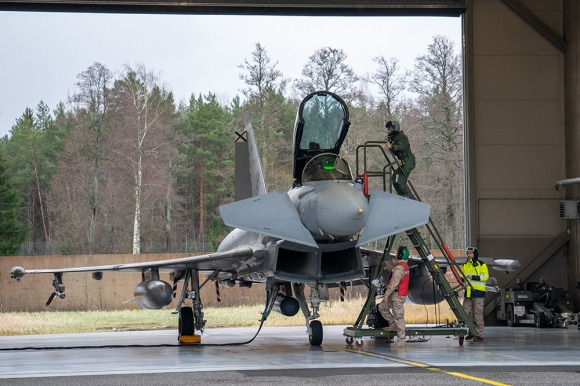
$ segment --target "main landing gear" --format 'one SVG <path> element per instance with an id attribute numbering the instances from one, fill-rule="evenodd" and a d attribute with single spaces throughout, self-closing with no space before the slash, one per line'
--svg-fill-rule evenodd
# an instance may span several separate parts
<path id="1" fill-rule="evenodd" d="M 175 312 L 179 314 L 178 329 L 178 342 L 185 344 L 195 344 L 201 342 L 201 336 L 194 333 L 197 329 L 202 333 L 206 322 L 203 318 L 204 316 L 202 310 L 203 306 L 199 295 L 200 291 L 199 278 L 197 270 L 187 270 L 185 274 L 182 293 Z M 185 299 L 191 299 L 194 307 L 182 306 Z"/>

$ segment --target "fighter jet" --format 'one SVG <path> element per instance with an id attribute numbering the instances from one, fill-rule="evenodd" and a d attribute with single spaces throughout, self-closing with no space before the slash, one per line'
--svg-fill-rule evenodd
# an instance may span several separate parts
<path id="1" fill-rule="evenodd" d="M 427 204 L 379 190 L 366 194 L 362 181 L 354 176 L 346 160 L 338 154 L 347 135 L 350 124 L 347 105 L 338 95 L 325 91 L 311 93 L 300 103 L 295 122 L 293 152 L 293 185 L 288 191 L 267 192 L 251 122 L 247 116 L 244 131 L 236 134 L 235 201 L 219 208 L 224 223 L 234 228 L 223 240 L 215 253 L 168 260 L 103 266 L 26 270 L 21 267 L 12 267 L 11 276 L 19 282 L 26 274 L 54 274 L 53 292 L 47 304 L 55 297 L 64 298 L 64 273 L 92 272 L 94 279 L 101 279 L 104 272 L 142 272 L 142 280 L 134 290 L 135 299 L 143 308 L 158 309 L 168 306 L 173 298 L 173 286 L 160 278 L 160 273 L 169 273 L 170 283 L 184 282 L 175 311 L 179 314 L 178 338 L 181 343 L 199 343 L 205 326 L 200 288 L 210 281 L 229 287 L 248 287 L 255 283 L 265 283 L 266 304 L 262 317 L 262 324 L 272 310 L 293 317 L 300 309 L 304 314 L 310 345 L 319 346 L 323 340 L 323 329 L 318 312 L 320 303 L 329 299 L 329 287 L 368 278 L 371 266 L 375 267 L 381 262 L 361 246 L 425 224 L 429 221 L 430 208 Z M 206 275 L 207 279 L 200 286 L 200 275 Z"/>

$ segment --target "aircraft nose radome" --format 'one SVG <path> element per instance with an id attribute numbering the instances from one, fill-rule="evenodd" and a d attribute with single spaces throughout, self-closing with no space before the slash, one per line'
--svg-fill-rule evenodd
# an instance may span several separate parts
<path id="1" fill-rule="evenodd" d="M 337 183 L 328 185 L 320 194 L 318 198 L 316 213 L 319 226 L 328 234 L 334 236 L 347 236 L 355 234 L 362 229 L 366 222 L 368 215 L 368 201 L 362 192 L 350 184 Z"/>

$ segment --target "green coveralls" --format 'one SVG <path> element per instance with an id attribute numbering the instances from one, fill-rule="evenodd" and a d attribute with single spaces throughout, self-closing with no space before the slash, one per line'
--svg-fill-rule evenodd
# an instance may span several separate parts
<path id="1" fill-rule="evenodd" d="M 407 178 L 412 170 L 415 168 L 415 157 L 411 150 L 409 140 L 402 130 L 398 134 L 394 136 L 392 149 L 394 154 L 399 158 L 402 166 L 395 171 L 393 178 L 393 185 L 397 193 L 402 196 L 410 196 L 406 187 Z"/>

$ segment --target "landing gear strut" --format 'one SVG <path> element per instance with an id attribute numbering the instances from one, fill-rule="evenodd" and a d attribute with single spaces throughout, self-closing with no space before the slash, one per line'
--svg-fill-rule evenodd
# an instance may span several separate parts
<path id="1" fill-rule="evenodd" d="M 311 313 L 304 294 L 304 284 L 300 283 L 294 283 L 293 286 L 294 294 L 306 319 L 307 330 L 309 337 L 309 343 L 313 346 L 321 346 L 323 339 L 323 327 L 321 322 L 315 319 L 319 317 L 318 311 L 321 300 L 322 301 L 328 300 L 328 288 L 323 284 L 319 284 L 311 285 L 311 290 L 309 302 L 312 308 L 312 313 Z"/>
<path id="2" fill-rule="evenodd" d="M 183 290 L 178 305 L 177 313 L 179 313 L 178 334 L 178 341 L 181 343 L 201 343 L 201 336 L 194 333 L 196 329 L 202 332 L 206 321 L 202 319 L 204 315 L 202 311 L 203 306 L 199 295 L 200 291 L 198 272 L 197 270 L 188 270 L 185 276 Z M 193 300 L 193 307 L 181 306 L 186 298 Z M 189 284 L 191 287 L 191 291 L 188 291 Z"/>

